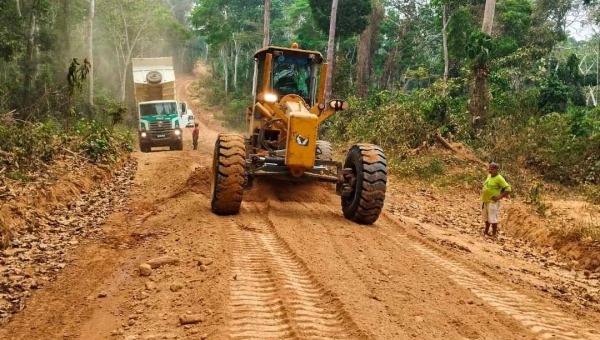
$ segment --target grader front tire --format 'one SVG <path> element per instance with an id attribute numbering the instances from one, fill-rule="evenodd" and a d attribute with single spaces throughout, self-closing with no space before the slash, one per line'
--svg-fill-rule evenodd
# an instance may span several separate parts
<path id="1" fill-rule="evenodd" d="M 331 145 L 328 141 L 318 140 L 316 142 L 316 158 L 317 160 L 321 160 L 332 161 L 333 159 L 333 154 Z"/>
<path id="2" fill-rule="evenodd" d="M 351 194 L 347 196 L 342 196 L 342 207 L 345 218 L 360 224 L 372 224 L 377 220 L 383 208 L 385 197 L 387 182 L 387 162 L 384 154 L 380 147 L 372 144 L 356 144 L 349 151 L 343 168 L 352 168 L 352 175 L 348 175 L 345 179 L 348 185 L 351 189 Z"/>
<path id="3" fill-rule="evenodd" d="M 245 140 L 243 135 L 235 133 L 223 133 L 218 136 L 215 146 L 213 160 L 211 187 L 211 208 L 214 213 L 218 215 L 233 215 L 239 213 L 242 200 L 244 187 L 246 180 L 245 157 Z"/>

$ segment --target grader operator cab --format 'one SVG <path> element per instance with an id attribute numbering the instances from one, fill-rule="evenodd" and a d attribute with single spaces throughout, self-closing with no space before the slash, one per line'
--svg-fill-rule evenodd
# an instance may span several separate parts
<path id="1" fill-rule="evenodd" d="M 254 103 L 246 110 L 247 131 L 245 135 L 238 133 L 220 133 L 216 142 L 212 167 L 211 203 L 212 211 L 219 215 L 231 215 L 239 212 L 244 190 L 251 188 L 255 178 L 262 177 L 293 181 L 319 181 L 336 183 L 336 192 L 340 195 L 343 213 L 346 218 L 361 224 L 372 224 L 378 219 L 384 203 L 387 179 L 387 165 L 385 156 L 380 147 L 372 144 L 355 144 L 350 148 L 344 163 L 334 161 L 330 144 L 317 138 L 319 125 L 338 111 L 347 109 L 348 104 L 341 100 L 324 101 L 325 78 L 327 66 L 319 52 L 299 49 L 295 43 L 291 48 L 269 46 L 256 52 L 253 88 Z"/>

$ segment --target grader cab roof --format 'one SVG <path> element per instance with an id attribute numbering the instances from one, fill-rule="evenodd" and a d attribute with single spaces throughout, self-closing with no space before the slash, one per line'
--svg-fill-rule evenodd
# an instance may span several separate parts
<path id="1" fill-rule="evenodd" d="M 323 57 L 321 53 L 317 51 L 305 50 L 294 48 L 288 48 L 276 46 L 269 46 L 259 50 L 255 54 L 255 58 L 263 58 L 268 53 L 273 54 L 276 58 L 277 52 L 282 52 L 284 55 L 293 56 L 296 58 L 301 58 L 305 57 L 307 58 L 312 55 L 315 63 L 320 64 L 323 62 Z"/>

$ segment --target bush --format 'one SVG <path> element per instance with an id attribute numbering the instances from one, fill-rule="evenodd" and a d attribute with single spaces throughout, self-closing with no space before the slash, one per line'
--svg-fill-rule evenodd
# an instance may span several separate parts
<path id="1" fill-rule="evenodd" d="M 26 123 L 20 124 L 14 123 L 0 123 L 0 165 L 6 167 L 10 170 L 16 170 L 24 168 L 34 168 L 38 166 L 43 166 L 43 163 L 52 161 L 57 154 L 62 152 L 64 141 L 58 137 L 61 133 L 61 127 L 56 123 L 52 121 L 44 123 Z"/>
<path id="2" fill-rule="evenodd" d="M 542 82 L 539 101 L 539 106 L 543 113 L 560 112 L 565 112 L 567 105 L 569 94 L 569 87 L 563 83 L 555 73 L 552 73 Z"/>
<path id="3" fill-rule="evenodd" d="M 58 158 L 67 154 L 71 155 L 78 152 L 95 163 L 109 164 L 117 160 L 120 154 L 133 151 L 132 134 L 127 130 L 110 131 L 107 127 L 94 121 L 80 120 L 69 130 L 64 129 L 62 125 L 55 121 L 49 120 L 45 122 L 26 122 L 8 121 L 0 122 L 0 169 L 5 168 L 10 177 L 16 180 L 26 180 L 28 173 L 41 170 Z"/>
<path id="4" fill-rule="evenodd" d="M 451 81 L 446 85 L 439 81 L 428 88 L 413 91 L 406 94 L 402 93 L 391 96 L 388 92 L 376 93 L 367 100 L 362 100 L 356 97 L 349 97 L 349 110 L 338 113 L 327 122 L 324 128 L 328 139 L 341 142 L 362 142 L 378 144 L 389 153 L 405 154 L 409 150 L 421 146 L 423 142 L 429 142 L 435 132 L 440 131 L 445 137 L 457 137 L 467 136 L 469 132 L 466 118 L 463 113 L 466 108 L 466 103 L 461 97 L 456 98 L 443 94 L 453 92 L 459 86 Z"/>
<path id="5" fill-rule="evenodd" d="M 109 129 L 94 121 L 80 120 L 75 129 L 81 140 L 78 149 L 83 152 L 92 162 L 109 164 L 115 162 L 123 151 L 130 152 L 133 150 L 132 145 L 132 136 L 128 130 L 126 134 L 118 133 L 111 133 Z"/>

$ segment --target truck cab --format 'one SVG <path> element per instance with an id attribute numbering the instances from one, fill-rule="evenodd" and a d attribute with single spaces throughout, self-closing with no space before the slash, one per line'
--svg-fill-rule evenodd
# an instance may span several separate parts
<path id="1" fill-rule="evenodd" d="M 159 100 L 157 101 L 142 102 L 138 104 L 138 110 L 140 127 L 139 131 L 140 149 L 143 152 L 149 152 L 152 147 L 162 147 L 167 146 L 172 150 L 183 150 L 183 140 L 180 115 L 178 113 L 178 102 L 171 100 Z"/>
<path id="2" fill-rule="evenodd" d="M 139 123 L 138 130 L 139 144 L 141 152 L 150 152 L 152 147 L 163 147 L 167 146 L 172 150 L 183 150 L 183 128 L 189 125 L 191 113 L 188 109 L 187 103 L 177 101 L 176 95 L 175 74 L 171 57 L 165 58 L 132 58 L 135 96 Z"/>

